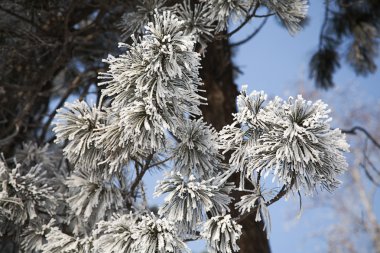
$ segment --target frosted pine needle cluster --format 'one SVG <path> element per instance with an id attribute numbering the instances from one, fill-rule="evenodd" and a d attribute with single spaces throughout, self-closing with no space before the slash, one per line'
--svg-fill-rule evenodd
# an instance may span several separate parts
<path id="1" fill-rule="evenodd" d="M 269 205 L 294 190 L 310 194 L 320 187 L 331 191 L 339 183 L 338 177 L 347 167 L 343 154 L 348 148 L 344 134 L 330 126 L 329 110 L 323 102 L 308 102 L 300 96 L 286 100 L 278 98 L 268 101 L 265 92 L 248 93 L 245 86 L 238 98 L 238 112 L 234 115 L 234 122 L 218 132 L 201 118 L 200 105 L 206 105 L 199 73 L 201 56 L 207 49 L 207 44 L 220 32 L 225 30 L 230 20 L 245 22 L 254 17 L 259 7 L 266 7 L 279 17 L 291 33 L 296 32 L 306 15 L 307 6 L 304 0 L 259 0 L 201 1 L 196 4 L 189 0 L 170 6 L 169 1 L 144 0 L 124 16 L 123 27 L 125 38 L 131 44 L 119 43 L 122 54 L 115 56 L 109 55 L 104 61 L 108 66 L 108 71 L 99 74 L 101 95 L 97 104 L 91 105 L 82 100 L 68 103 L 58 110 L 54 121 L 55 145 L 44 145 L 28 142 L 18 149 L 14 157 L 0 159 L 0 235 L 12 236 L 20 234 L 20 246 L 26 252 L 41 252 L 45 253 L 72 252 L 88 253 L 93 252 L 139 252 L 143 253 L 190 252 L 185 242 L 189 240 L 206 239 L 210 252 L 232 253 L 240 251 L 237 242 L 243 232 L 239 221 L 254 212 L 256 221 L 263 221 L 266 231 L 270 229 Z M 155 195 L 165 195 L 165 201 L 154 214 L 149 209 L 143 177 L 153 169 L 165 167 L 171 171 L 157 185 Z M 282 190 L 262 189 L 264 177 L 272 178 Z M 230 213 L 231 204 L 241 213 L 233 218 Z M 230 182 L 237 172 L 240 176 L 240 185 Z M 241 198 L 234 200 L 231 196 L 232 191 L 240 191 Z"/>
<path id="2" fill-rule="evenodd" d="M 168 193 L 164 203 L 159 210 L 159 214 L 169 218 L 169 219 L 181 224 L 185 231 L 192 233 L 194 229 L 208 218 L 206 212 L 209 212 L 213 215 L 226 214 L 229 210 L 228 204 L 230 203 L 231 199 L 228 194 L 232 188 L 226 185 L 224 190 L 222 191 L 214 178 L 206 181 L 199 181 L 192 175 L 188 178 L 184 178 L 181 174 L 177 173 L 177 174 L 172 173 L 165 179 L 158 184 L 155 194 L 158 196 L 164 193 Z"/>
<path id="3" fill-rule="evenodd" d="M 102 221 L 97 224 L 97 228 L 94 233 L 97 234 L 97 238 L 98 238 L 95 242 L 95 249 L 100 252 L 119 253 L 117 252 L 133 253 L 133 244 L 135 241 L 132 237 L 132 228 L 136 225 L 137 221 L 137 216 L 131 213 L 130 214 L 118 215 L 114 215 L 110 221 Z"/>
<path id="4" fill-rule="evenodd" d="M 329 190 L 331 190 L 338 185 L 337 176 L 342 173 L 347 167 L 342 151 L 348 151 L 348 145 L 345 140 L 344 136 L 339 129 L 331 130 L 328 106 L 321 101 L 313 102 L 304 100 L 300 95 L 296 98 L 289 98 L 288 101 L 282 101 L 277 98 L 273 101 L 269 103 L 268 107 L 263 109 L 259 119 L 266 125 L 255 146 L 252 148 L 249 163 L 254 170 L 267 172 L 272 169 L 274 175 L 282 183 L 288 185 L 293 185 L 295 189 L 299 190 L 302 188 L 308 193 L 312 193 L 317 186 L 321 186 Z"/>
<path id="5" fill-rule="evenodd" d="M 202 235 L 207 239 L 209 252 L 215 253 L 218 252 L 227 253 L 238 252 L 240 248 L 239 247 L 236 242 L 240 238 L 242 231 L 242 226 L 232 219 L 230 215 L 223 216 L 215 216 L 210 219 L 205 223 L 204 228 Z"/>

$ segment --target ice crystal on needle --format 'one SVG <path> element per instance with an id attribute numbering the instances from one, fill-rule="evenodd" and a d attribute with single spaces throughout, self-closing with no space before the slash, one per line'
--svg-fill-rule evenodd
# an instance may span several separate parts
<path id="1" fill-rule="evenodd" d="M 319 186 L 332 190 L 338 182 L 337 176 L 347 167 L 342 152 L 349 150 L 344 135 L 330 127 L 327 106 L 320 101 L 313 103 L 298 97 L 284 101 L 278 98 L 268 102 L 265 92 L 248 92 L 245 86 L 237 99 L 238 111 L 233 116 L 234 122 L 218 132 L 202 119 L 201 106 L 208 104 L 202 93 L 202 81 L 200 77 L 201 53 L 205 52 L 206 45 L 218 33 L 223 36 L 230 20 L 234 19 L 246 23 L 257 14 L 260 6 L 270 9 L 283 21 L 291 33 L 298 30 L 307 8 L 305 0 L 238 0 L 184 1 L 178 4 L 162 0 L 142 0 L 124 17 L 124 34 L 133 34 L 128 44 L 118 44 L 123 52 L 118 56 L 109 56 L 104 62 L 110 66 L 106 72 L 99 75 L 101 95 L 97 104 L 90 107 L 84 100 L 65 104 L 56 114 L 54 131 L 57 145 L 39 147 L 31 142 L 18 149 L 13 161 L 2 159 L 0 163 L 0 219 L 1 223 L 0 234 L 18 231 L 12 225 L 27 229 L 20 233 L 24 251 L 40 251 L 48 253 L 71 252 L 181 253 L 189 251 L 184 241 L 205 238 L 210 252 L 230 253 L 239 251 L 237 241 L 242 233 L 241 218 L 249 218 L 255 213 L 255 221 L 263 221 L 268 232 L 270 227 L 268 205 L 274 201 L 260 186 L 265 175 L 273 176 L 277 183 L 283 186 L 278 199 L 290 190 L 312 192 Z M 143 178 L 151 168 L 169 168 L 170 172 L 157 185 L 155 195 L 167 194 L 156 214 L 149 212 Z M 237 217 L 231 217 L 230 208 L 232 203 L 237 210 Z M 240 173 L 240 185 L 234 185 L 236 173 Z M 232 191 L 240 195 L 233 204 Z"/>
<path id="2" fill-rule="evenodd" d="M 227 185 L 225 186 L 226 190 L 216 184 L 213 180 L 201 181 L 192 176 L 187 179 L 182 177 L 179 173 L 172 173 L 159 183 L 154 194 L 158 196 L 164 193 L 168 193 L 165 199 L 165 203 L 159 210 L 159 214 L 169 218 L 171 220 L 178 222 L 185 232 L 190 232 L 201 222 L 207 219 L 206 211 L 214 215 L 224 214 L 229 211 L 228 205 L 232 199 L 228 194 L 232 187 Z"/>
<path id="3" fill-rule="evenodd" d="M 149 214 L 142 216 L 141 221 L 133 228 L 133 232 L 132 237 L 135 241 L 132 247 L 134 252 L 139 253 L 165 253 L 169 252 L 174 253 L 181 253 L 190 252 L 190 251 L 177 232 L 175 224 L 169 220 L 165 218 L 158 218 L 152 214 Z"/>
<path id="4" fill-rule="evenodd" d="M 222 163 L 217 144 L 218 142 L 218 136 L 215 130 L 203 122 L 203 118 L 198 120 L 188 120 L 184 122 L 178 130 L 178 136 L 181 142 L 173 149 L 175 165 L 174 169 L 178 171 L 183 175 L 188 177 L 191 175 L 201 178 L 206 179 L 216 175 L 221 171 Z"/>
<path id="5" fill-rule="evenodd" d="M 96 148 L 94 143 L 96 134 L 95 130 L 102 126 L 101 121 L 104 115 L 101 111 L 94 107 L 90 107 L 85 101 L 76 101 L 73 103 L 65 103 L 65 107 L 57 110 L 54 132 L 56 133 L 56 138 L 55 142 L 58 143 L 69 141 L 63 150 L 68 159 L 73 163 L 78 163 L 85 164 L 85 166 L 89 166 L 96 167 L 100 155 Z"/>
<path id="6" fill-rule="evenodd" d="M 213 217 L 207 221 L 204 225 L 204 229 L 202 235 L 207 241 L 209 252 L 214 253 L 218 252 L 227 253 L 238 252 L 240 248 L 239 247 L 236 242 L 240 238 L 242 231 L 242 226 L 232 219 L 230 215 L 226 215 L 224 216 L 217 216 Z"/>
<path id="7" fill-rule="evenodd" d="M 307 13 L 308 7 L 308 0 L 265 0 L 261 2 L 277 14 L 277 15 L 287 28 L 290 34 L 294 34 L 301 29 L 300 23 L 305 19 Z"/>
<path id="8" fill-rule="evenodd" d="M 126 253 L 134 253 L 132 246 L 135 241 L 132 237 L 132 228 L 136 225 L 138 216 L 131 213 L 130 214 L 118 215 L 114 215 L 110 221 L 102 221 L 97 224 L 97 228 L 95 232 L 98 236 L 94 243 L 95 247 L 99 252 L 103 253 L 117 253 L 121 252 Z"/>
<path id="9" fill-rule="evenodd" d="M 252 154 L 250 164 L 254 170 L 272 170 L 275 175 L 281 182 L 289 185 L 293 183 L 296 189 L 304 188 L 307 193 L 311 193 L 319 184 L 328 190 L 332 190 L 339 183 L 336 177 L 347 169 L 347 164 L 343 155 L 343 151 L 348 151 L 348 146 L 344 136 L 338 128 L 331 130 L 328 106 L 321 101 L 313 102 L 304 100 L 301 95 L 296 98 L 291 98 L 287 101 L 282 101 L 278 98 L 263 109 L 259 119 L 267 125 L 265 131 L 258 140 L 256 145 L 252 147 Z"/>

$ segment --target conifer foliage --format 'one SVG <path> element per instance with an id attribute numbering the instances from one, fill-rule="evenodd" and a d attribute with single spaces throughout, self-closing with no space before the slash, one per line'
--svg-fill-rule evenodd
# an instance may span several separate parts
<path id="1" fill-rule="evenodd" d="M 213 0 L 194 4 L 188 1 L 170 7 L 161 0 L 143 0 L 134 12 L 125 14 L 122 24 L 126 36 L 131 36 L 131 44 L 119 43 L 124 53 L 103 60 L 109 65 L 108 71 L 100 74 L 102 93 L 97 105 L 90 105 L 83 101 L 68 102 L 56 113 L 55 124 L 56 145 L 39 147 L 32 143 L 25 144 L 13 159 L 2 158 L 0 162 L 0 218 L 1 226 L 0 235 L 15 236 L 25 252 L 141 252 L 147 253 L 190 252 L 185 242 L 191 240 L 206 239 L 210 252 L 230 253 L 239 251 L 238 240 L 243 230 L 238 221 L 248 213 L 256 213 L 256 221 L 263 220 L 267 231 L 271 227 L 268 206 L 290 192 L 312 193 L 320 187 L 331 190 L 339 184 L 338 177 L 347 167 L 343 153 L 349 149 L 343 134 L 330 126 L 327 105 L 320 101 L 314 102 L 304 100 L 301 96 L 284 100 L 278 98 L 268 101 L 264 92 L 253 92 L 249 95 L 244 88 L 238 98 L 238 111 L 234 116 L 235 122 L 218 132 L 202 120 L 200 106 L 208 102 L 202 95 L 202 81 L 199 76 L 201 54 L 217 32 L 225 30 L 230 18 L 241 22 L 259 8 L 269 8 L 284 22 L 290 33 L 296 32 L 307 11 L 306 1 Z M 149 211 L 142 179 L 149 169 L 165 166 L 170 170 L 157 185 L 155 195 L 166 194 L 165 201 L 156 213 Z M 236 205 L 242 216 L 230 217 L 231 191 L 240 191 L 245 194 Z M 264 189 L 262 185 L 266 177 L 272 177 L 283 190 Z M 231 184 L 228 180 L 235 173 L 241 173 L 240 185 Z M 255 189 L 245 187 L 245 182 L 250 182 Z M 231 154 L 228 160 L 223 159 L 227 152 Z"/>

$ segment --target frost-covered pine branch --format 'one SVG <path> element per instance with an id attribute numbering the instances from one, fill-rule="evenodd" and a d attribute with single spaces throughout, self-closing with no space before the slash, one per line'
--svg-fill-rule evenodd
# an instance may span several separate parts
<path id="1" fill-rule="evenodd" d="M 232 219 L 230 215 L 226 215 L 224 216 L 215 216 L 210 219 L 205 223 L 203 232 L 202 233 L 203 237 L 206 238 L 208 246 L 209 252 L 215 253 L 218 252 L 227 253 L 238 252 L 240 248 L 237 244 L 237 240 L 240 238 L 242 231 L 242 227 L 237 222 Z"/>
<path id="2" fill-rule="evenodd" d="M 306 18 L 308 7 L 308 0 L 265 0 L 259 2 L 268 7 L 268 9 L 272 10 L 283 23 L 288 30 L 290 34 L 295 34 L 301 29 L 301 25 L 302 21 Z"/>
<path id="3" fill-rule="evenodd" d="M 299 191 L 308 194 L 321 187 L 331 191 L 338 183 L 338 177 L 347 167 L 343 153 L 349 149 L 344 136 L 338 129 L 331 130 L 328 107 L 321 101 L 314 102 L 306 101 L 300 96 L 283 101 L 280 97 L 268 102 L 264 92 L 248 93 L 245 87 L 238 98 L 238 111 L 234 116 L 234 122 L 218 132 L 201 117 L 200 106 L 208 103 L 202 95 L 202 81 L 199 75 L 201 55 L 215 34 L 225 30 L 230 19 L 245 22 L 261 6 L 266 6 L 278 15 L 292 33 L 299 29 L 299 25 L 306 14 L 306 1 L 300 0 L 289 1 L 223 0 L 202 1 L 196 4 L 188 0 L 169 7 L 167 1 L 144 0 L 131 12 L 126 14 L 122 23 L 126 37 L 130 35 L 130 44 L 120 43 L 121 54 L 117 56 L 110 55 L 103 61 L 109 66 L 107 72 L 99 74 L 101 93 L 98 104 L 90 105 L 84 101 L 67 102 L 56 114 L 54 131 L 56 135 L 54 148 L 26 143 L 11 162 L 0 160 L 0 208 L 1 234 L 13 233 L 12 223 L 23 229 L 21 244 L 24 251 L 61 252 L 161 252 L 189 252 L 185 240 L 206 239 L 211 252 L 237 252 L 239 248 L 237 241 L 243 232 L 239 221 L 251 213 L 255 213 L 255 221 L 264 221 L 266 231 L 270 229 L 269 203 L 275 202 L 290 191 Z M 156 195 L 166 194 L 165 201 L 158 209 L 158 214 L 151 213 L 146 204 L 143 177 L 151 169 L 164 164 L 170 171 L 156 186 Z M 263 189 L 262 184 L 266 177 L 271 177 L 284 189 L 273 198 L 272 189 Z M 240 173 L 240 185 L 229 182 L 235 173 Z M 231 217 L 230 207 L 236 208 L 241 215 Z M 241 198 L 233 200 L 232 191 L 240 191 Z M 223 156 L 231 156 L 227 162 Z"/>
<path id="4" fill-rule="evenodd" d="M 165 199 L 165 203 L 160 208 L 158 213 L 165 217 L 180 224 L 184 232 L 192 234 L 199 225 L 207 219 L 207 211 L 213 216 L 226 214 L 229 210 L 228 204 L 231 202 L 231 197 L 228 195 L 233 187 L 230 185 L 226 185 L 220 186 L 218 181 L 213 178 L 206 180 L 199 181 L 192 175 L 185 178 L 178 172 L 176 173 L 172 173 L 159 183 L 156 189 L 155 195 L 158 196 L 164 193 L 169 193 Z"/>

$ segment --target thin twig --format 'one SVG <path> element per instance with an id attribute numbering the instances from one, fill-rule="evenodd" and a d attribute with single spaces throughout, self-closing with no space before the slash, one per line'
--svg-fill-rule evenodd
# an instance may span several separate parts
<path id="1" fill-rule="evenodd" d="M 290 190 L 290 187 L 287 187 L 285 184 L 281 189 L 277 194 L 277 195 L 265 203 L 268 207 L 269 206 L 274 203 L 278 201 L 280 199 L 287 194 L 289 188 Z"/>
<path id="2" fill-rule="evenodd" d="M 329 17 L 329 5 L 330 1 L 328 0 L 326 0 L 325 3 L 325 12 L 324 19 L 320 33 L 319 38 L 319 49 L 320 51 L 323 45 L 323 40 L 325 29 L 326 29 Z"/>
<path id="3" fill-rule="evenodd" d="M 374 177 L 369 173 L 367 166 L 364 165 L 366 164 L 361 163 L 360 165 L 363 169 L 365 173 L 365 174 L 372 183 L 377 186 L 380 186 L 380 183 L 376 181 Z"/>
<path id="4" fill-rule="evenodd" d="M 294 178 L 290 184 L 291 185 L 284 185 L 274 198 L 266 202 L 265 203 L 266 206 L 269 206 L 281 199 L 281 198 L 287 194 L 293 185 L 294 183 Z M 236 219 L 239 223 L 243 221 L 245 219 L 253 214 L 255 214 L 257 211 L 258 206 L 255 206 L 251 211 L 240 216 Z M 263 197 L 261 196 L 260 196 L 261 198 Z"/>
<path id="5" fill-rule="evenodd" d="M 257 9 L 259 8 L 260 4 L 261 3 L 257 2 L 254 9 L 252 14 L 248 15 L 244 21 L 235 29 L 226 35 L 228 37 L 230 37 L 242 29 L 256 14 Z"/>
<path id="6" fill-rule="evenodd" d="M 0 147 L 7 145 L 8 145 L 19 132 L 19 128 L 18 125 L 16 125 L 14 130 L 12 134 L 9 135 L 2 139 L 0 139 Z"/>
<path id="7" fill-rule="evenodd" d="M 269 14 L 265 14 L 259 15 L 255 14 L 254 17 L 261 18 L 266 18 L 277 14 L 275 13 L 267 13 Z"/>
<path id="8" fill-rule="evenodd" d="M 261 171 L 258 171 L 258 173 L 256 185 L 258 189 L 259 191 L 260 189 L 260 183 L 261 175 Z"/>
<path id="9" fill-rule="evenodd" d="M 267 204 L 265 205 L 269 206 L 274 203 L 276 202 L 288 193 L 289 191 L 293 186 L 295 182 L 295 177 L 293 177 L 289 185 L 284 185 L 275 197 L 265 203 Z"/>
<path id="10" fill-rule="evenodd" d="M 355 126 L 349 130 L 345 130 L 341 129 L 342 133 L 348 134 L 357 135 L 357 131 L 359 131 L 363 133 L 367 136 L 367 138 L 371 140 L 371 141 L 376 147 L 380 149 L 380 144 L 367 130 L 362 127 L 358 126 Z"/>
<path id="11" fill-rule="evenodd" d="M 254 30 L 255 31 L 246 38 L 238 42 L 232 43 L 231 42 L 230 47 L 234 47 L 239 46 L 247 42 L 253 38 L 253 37 L 257 35 L 264 26 L 267 21 L 268 18 L 265 18 L 258 28 Z"/>
<path id="12" fill-rule="evenodd" d="M 142 163 L 140 163 L 137 159 L 132 157 L 132 160 L 136 163 L 142 168 L 144 167 Z"/>
<path id="13" fill-rule="evenodd" d="M 150 167 L 149 167 L 151 160 L 152 162 L 153 156 L 155 154 L 150 154 L 147 158 L 146 162 L 142 168 L 141 167 L 140 173 L 136 172 L 137 174 L 135 179 L 131 187 L 130 193 L 131 191 L 131 196 L 134 196 L 135 191 L 137 187 L 140 183 L 143 177 L 146 172 Z"/>
<path id="14" fill-rule="evenodd" d="M 165 163 L 166 162 L 172 159 L 174 157 L 172 156 L 170 157 L 169 157 L 163 160 L 153 164 L 148 167 L 150 168 L 155 167 Z"/>
<path id="15" fill-rule="evenodd" d="M 371 166 L 372 170 L 376 172 L 376 174 L 380 176 L 380 170 L 377 168 L 376 167 L 373 163 L 369 158 L 367 154 L 365 154 L 365 158 L 370 166 Z"/>
<path id="16" fill-rule="evenodd" d="M 49 116 L 48 120 L 47 120 L 42 129 L 42 132 L 39 139 L 41 143 L 44 140 L 50 125 L 54 118 L 56 114 L 58 109 L 62 107 L 67 99 L 70 95 L 75 89 L 79 84 L 81 79 L 81 76 L 77 76 L 71 83 L 65 93 L 62 97 L 60 101 L 52 112 Z"/>
<path id="17" fill-rule="evenodd" d="M 7 9 L 2 7 L 3 6 L 0 6 L 0 10 L 4 12 L 21 20 L 27 23 L 28 23 L 39 30 L 40 31 L 44 33 L 46 33 L 46 31 L 31 20 L 30 20 Z"/>

